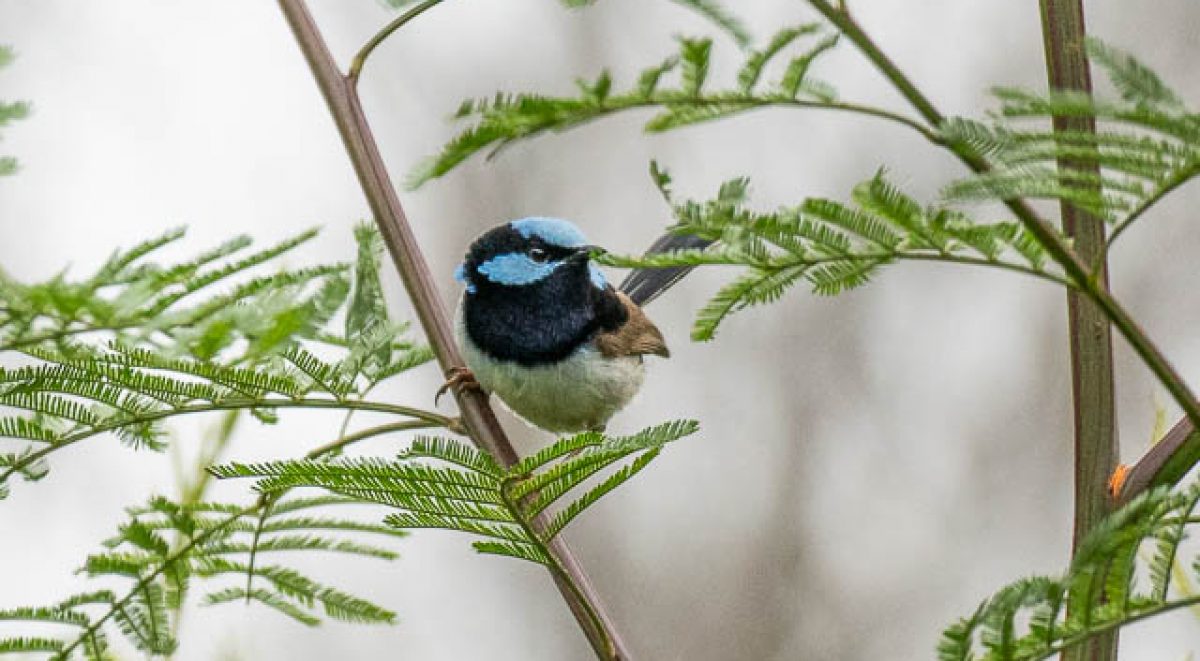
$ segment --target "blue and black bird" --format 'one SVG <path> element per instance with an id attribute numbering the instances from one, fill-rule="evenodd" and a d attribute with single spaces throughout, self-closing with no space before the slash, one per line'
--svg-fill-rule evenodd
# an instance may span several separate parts
<path id="1" fill-rule="evenodd" d="M 465 385 L 474 380 L 484 391 L 496 394 L 512 411 L 531 423 L 548 431 L 561 432 L 602 428 L 613 415 L 630 401 L 642 384 L 644 355 L 670 356 L 662 334 L 641 308 L 686 275 L 690 267 L 635 270 L 615 289 L 589 257 L 600 249 L 589 244 L 580 230 L 568 221 L 551 218 L 526 218 L 499 225 L 475 239 L 455 275 L 466 286 L 457 311 L 456 330 L 470 373 L 453 374 L 448 384 Z M 667 234 L 654 243 L 647 253 L 708 246 L 709 241 L 693 236 Z"/>

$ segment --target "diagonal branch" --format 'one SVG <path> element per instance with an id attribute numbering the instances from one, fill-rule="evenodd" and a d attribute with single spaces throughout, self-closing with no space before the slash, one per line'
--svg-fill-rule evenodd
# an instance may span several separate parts
<path id="1" fill-rule="evenodd" d="M 1053 227 L 1020 198 L 1003 202 L 1069 276 L 1100 309 L 1183 410 L 1192 429 L 1200 425 L 1200 403 L 1182 377 L 1124 308 L 1099 281 L 1088 266 L 1068 244 L 1058 237 Z M 931 102 L 886 55 L 853 18 L 843 3 L 834 4 L 829 0 L 805 0 L 852 41 L 931 126 L 939 127 L 945 118 Z M 1187 472 L 1187 468 L 1200 461 L 1200 435 L 1182 434 L 1163 439 L 1152 460 L 1148 455 L 1140 473 L 1149 474 L 1141 486 L 1175 483 Z M 972 172 L 985 173 L 992 170 L 991 163 L 967 146 L 957 142 L 947 146 Z M 1121 489 L 1122 497 L 1131 497 L 1137 494 L 1129 489 Z"/>
<path id="2" fill-rule="evenodd" d="M 453 336 L 452 328 L 429 268 L 405 215 L 363 112 L 353 80 L 341 73 L 303 0 L 279 0 L 279 5 L 314 76 L 342 138 L 374 217 L 440 365 L 445 371 L 465 365 Z M 563 571 L 554 575 L 556 583 L 596 653 L 603 659 L 632 659 L 601 605 L 590 582 L 565 542 L 557 537 L 550 546 Z M 505 466 L 513 465 L 519 458 L 499 424 L 483 393 L 462 388 L 455 396 L 473 441 Z"/>

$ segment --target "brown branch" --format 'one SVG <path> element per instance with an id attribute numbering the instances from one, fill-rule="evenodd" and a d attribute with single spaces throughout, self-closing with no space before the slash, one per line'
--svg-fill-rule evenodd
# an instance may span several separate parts
<path id="1" fill-rule="evenodd" d="M 465 365 L 454 339 L 450 322 L 418 243 L 406 218 L 365 117 L 352 79 L 340 72 L 303 0 L 279 0 L 279 5 L 314 76 L 344 143 L 372 212 L 440 366 L 446 371 Z M 562 572 L 552 571 L 555 582 L 599 658 L 627 660 L 632 658 L 604 610 L 587 576 L 562 538 L 558 536 L 549 543 L 552 556 Z M 466 389 L 454 394 L 473 442 L 506 466 L 516 463 L 518 456 L 499 424 L 483 393 Z"/>
<path id="2" fill-rule="evenodd" d="M 1073 556 L 1079 543 L 1110 511 L 1108 479 L 1117 466 L 1118 448 L 1114 394 L 1114 368 L 1109 318 L 1091 297 L 1074 290 L 1067 290 L 1074 420 L 1074 511 Z M 1084 47 L 1086 29 L 1081 0 L 1039 0 L 1049 87 L 1053 91 L 1072 91 L 1090 95 L 1092 86 L 1089 66 Z M 1064 234 L 1073 240 L 1076 255 L 1086 263 L 1094 264 L 1093 281 L 1100 289 L 1107 290 L 1106 233 L 1104 221 L 1063 200 L 1060 204 Z M 1062 651 L 1063 661 L 1116 660 L 1118 633 L 1115 629 Z M 1056 117 L 1052 119 L 1055 132 L 1096 133 L 1094 117 Z M 1101 170 L 1096 160 L 1058 158 L 1058 170 L 1082 172 L 1098 178 Z"/>
<path id="3" fill-rule="evenodd" d="M 1183 417 L 1132 466 L 1120 468 L 1113 478 L 1111 486 L 1117 504 L 1122 505 L 1152 487 L 1176 482 L 1197 463 L 1196 448 L 1200 446 L 1200 435 L 1196 435 L 1196 427 L 1189 418 Z"/>

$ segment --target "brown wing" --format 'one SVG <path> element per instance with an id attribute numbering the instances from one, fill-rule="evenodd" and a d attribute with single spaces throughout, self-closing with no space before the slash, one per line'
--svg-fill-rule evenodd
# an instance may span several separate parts
<path id="1" fill-rule="evenodd" d="M 669 351 L 659 330 L 636 303 L 626 294 L 617 291 L 617 296 L 628 315 L 627 321 L 611 331 L 601 332 L 596 338 L 596 344 L 603 355 L 610 357 L 651 354 L 669 358 Z"/>

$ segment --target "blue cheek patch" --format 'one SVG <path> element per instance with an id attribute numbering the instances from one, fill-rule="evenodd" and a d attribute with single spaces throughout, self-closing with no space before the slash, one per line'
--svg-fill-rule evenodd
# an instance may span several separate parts
<path id="1" fill-rule="evenodd" d="M 514 286 L 530 284 L 546 278 L 557 268 L 558 264 L 554 263 L 538 263 L 521 253 L 511 253 L 498 256 L 478 266 L 476 270 L 493 282 L 504 285 Z"/>
<path id="2" fill-rule="evenodd" d="M 589 263 L 588 266 L 591 282 L 599 289 L 604 290 L 608 283 L 604 275 L 597 265 L 593 263 Z"/>
<path id="3" fill-rule="evenodd" d="M 454 277 L 456 281 L 466 284 L 466 290 L 473 294 L 476 290 L 475 286 L 470 281 L 466 272 L 465 263 L 457 266 L 454 273 Z"/>
<path id="4" fill-rule="evenodd" d="M 573 224 L 561 219 L 541 217 L 532 217 L 510 222 L 510 226 L 527 239 L 534 235 L 551 245 L 566 248 L 576 247 L 587 244 L 586 236 Z"/>

